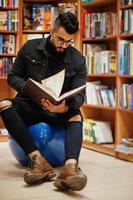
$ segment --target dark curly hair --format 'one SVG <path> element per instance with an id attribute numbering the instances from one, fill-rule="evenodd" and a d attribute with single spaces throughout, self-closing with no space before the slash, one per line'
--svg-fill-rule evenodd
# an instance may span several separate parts
<path id="1" fill-rule="evenodd" d="M 77 16 L 70 12 L 65 12 L 67 13 L 60 13 L 58 17 L 56 19 L 54 23 L 54 26 L 52 27 L 56 28 L 63 27 L 66 31 L 67 33 L 72 34 L 76 33 L 78 31 L 79 27 L 79 23 L 77 17 Z"/>

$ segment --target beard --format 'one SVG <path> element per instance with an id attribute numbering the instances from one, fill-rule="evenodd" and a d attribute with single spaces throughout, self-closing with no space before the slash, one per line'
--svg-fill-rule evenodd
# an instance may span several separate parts
<path id="1" fill-rule="evenodd" d="M 59 53 L 63 53 L 65 50 L 65 48 L 61 47 L 55 47 L 55 48 L 58 54 Z"/>

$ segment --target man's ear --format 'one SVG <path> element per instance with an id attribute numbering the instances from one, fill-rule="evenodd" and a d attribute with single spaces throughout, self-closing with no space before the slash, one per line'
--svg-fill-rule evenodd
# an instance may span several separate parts
<path id="1" fill-rule="evenodd" d="M 52 37 L 54 30 L 53 29 L 50 29 L 50 34 Z"/>

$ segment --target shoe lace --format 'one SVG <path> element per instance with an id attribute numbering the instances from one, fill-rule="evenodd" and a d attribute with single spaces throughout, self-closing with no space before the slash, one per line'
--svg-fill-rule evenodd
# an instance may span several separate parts
<path id="1" fill-rule="evenodd" d="M 38 155 L 34 155 L 31 159 L 30 166 L 31 169 L 34 169 L 36 166 L 38 157 L 36 156 Z"/>
<path id="2" fill-rule="evenodd" d="M 76 163 L 72 165 L 71 164 L 71 169 L 74 174 L 77 174 L 79 170 L 79 168 L 77 164 Z"/>

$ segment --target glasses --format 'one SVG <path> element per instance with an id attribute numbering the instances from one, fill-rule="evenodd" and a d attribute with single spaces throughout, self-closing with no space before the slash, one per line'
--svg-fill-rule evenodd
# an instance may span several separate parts
<path id="1" fill-rule="evenodd" d="M 65 44 L 67 46 L 71 45 L 75 42 L 74 41 L 73 39 L 67 40 L 65 40 L 65 39 L 61 37 L 57 34 L 54 32 L 54 33 L 56 37 L 57 43 L 60 45 L 64 45 Z"/>

